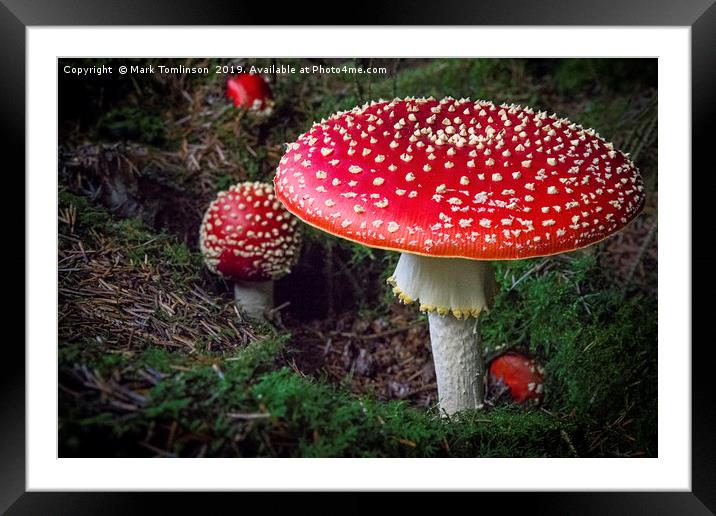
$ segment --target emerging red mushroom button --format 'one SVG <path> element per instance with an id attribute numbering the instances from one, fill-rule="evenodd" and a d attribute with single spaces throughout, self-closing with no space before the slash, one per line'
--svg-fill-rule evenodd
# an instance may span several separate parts
<path id="1" fill-rule="evenodd" d="M 405 303 L 416 301 L 429 318 L 441 410 L 447 413 L 482 407 L 485 373 L 478 327 L 478 314 L 490 307 L 496 286 L 491 260 L 528 258 L 570 251 L 598 242 L 628 224 L 642 209 L 645 197 L 641 176 L 632 161 L 593 131 L 560 117 L 525 107 L 449 98 L 411 98 L 374 102 L 335 115 L 316 124 L 287 148 L 274 179 L 277 196 L 292 213 L 321 230 L 359 243 L 402 253 L 390 282 L 396 295 Z"/>
<path id="2" fill-rule="evenodd" d="M 236 303 L 254 318 L 262 318 L 266 308 L 273 308 L 273 282 L 288 273 L 297 260 L 300 243 L 300 233 L 298 229 L 298 220 L 290 215 L 275 197 L 272 185 L 258 182 L 245 182 L 230 187 L 228 191 L 220 192 L 207 209 L 200 230 L 200 245 L 207 267 L 214 272 L 234 282 Z"/>
<path id="3" fill-rule="evenodd" d="M 227 81 L 227 95 L 233 102 L 234 106 L 244 108 L 264 116 L 269 116 L 273 109 L 274 103 L 271 90 L 268 84 L 261 76 L 256 74 L 244 73 L 231 77 Z"/>
<path id="4" fill-rule="evenodd" d="M 542 367 L 532 358 L 522 353 L 514 351 L 509 351 L 492 360 L 488 369 L 488 380 L 491 392 L 498 394 L 504 389 L 508 391 L 511 398 L 518 403 L 523 403 L 528 400 L 534 400 L 539 403 L 543 398 L 543 385 L 544 379 Z"/>

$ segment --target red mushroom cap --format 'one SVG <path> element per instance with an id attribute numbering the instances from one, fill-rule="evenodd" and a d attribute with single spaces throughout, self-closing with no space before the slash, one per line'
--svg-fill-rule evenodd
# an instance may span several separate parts
<path id="1" fill-rule="evenodd" d="M 300 237 L 297 225 L 298 221 L 285 210 L 275 197 L 272 185 L 258 182 L 245 182 L 230 187 L 228 191 L 220 192 L 207 209 L 200 230 L 200 246 L 209 269 L 231 280 L 261 281 L 277 279 L 288 273 L 297 260 Z"/>
<path id="2" fill-rule="evenodd" d="M 227 81 L 227 96 L 232 100 L 235 107 L 242 107 L 254 111 L 263 112 L 269 115 L 274 104 L 271 90 L 267 82 L 259 75 L 247 73 L 244 73 L 231 77 Z"/>
<path id="3" fill-rule="evenodd" d="M 431 256 L 483 259 L 513 259 L 549 255 L 584 247 L 603 239 L 626 225 L 642 208 L 645 196 L 641 176 L 632 162 L 591 129 L 585 129 L 569 120 L 515 105 L 496 105 L 486 101 L 408 98 L 374 102 L 335 115 L 315 125 L 288 147 L 274 178 L 277 196 L 293 214 L 326 232 L 370 246 Z"/>
<path id="4" fill-rule="evenodd" d="M 495 358 L 490 364 L 488 372 L 488 382 L 492 385 L 502 382 L 509 390 L 512 399 L 519 404 L 531 399 L 541 401 L 543 397 L 543 383 L 544 379 L 542 367 L 532 358 L 521 353 L 510 351 Z"/>

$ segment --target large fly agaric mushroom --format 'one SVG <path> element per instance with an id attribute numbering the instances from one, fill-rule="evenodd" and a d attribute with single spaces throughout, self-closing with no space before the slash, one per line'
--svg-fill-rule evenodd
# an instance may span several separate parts
<path id="1" fill-rule="evenodd" d="M 535 359 L 517 351 L 508 351 L 492 359 L 488 367 L 488 385 L 495 395 L 500 395 L 502 390 L 508 391 L 511 399 L 518 403 L 523 403 L 529 400 L 539 403 L 543 397 L 544 370 Z"/>
<path id="2" fill-rule="evenodd" d="M 274 178 L 276 193 L 287 209 L 308 223 L 327 232 L 362 244 L 403 253 L 389 282 L 403 303 L 419 302 L 420 310 L 428 313 L 441 410 L 448 414 L 482 407 L 484 395 L 484 362 L 478 325 L 478 314 L 490 307 L 496 286 L 491 260 L 507 260 L 550 255 L 570 251 L 598 242 L 626 225 L 642 208 L 645 196 L 641 176 L 632 162 L 595 132 L 558 117 L 524 107 L 463 99 L 408 98 L 374 102 L 343 112 L 317 123 L 288 147 Z"/>
<path id="3" fill-rule="evenodd" d="M 245 182 L 230 187 L 228 191 L 221 191 L 207 209 L 200 230 L 200 245 L 207 267 L 214 272 L 233 282 L 236 302 L 250 317 L 262 319 L 266 310 L 273 307 L 274 281 L 288 273 L 297 260 L 300 243 L 300 234 L 297 227 L 298 221 L 287 212 L 275 197 L 272 185 L 258 182 Z"/>
<path id="4" fill-rule="evenodd" d="M 235 107 L 241 107 L 255 112 L 260 115 L 269 116 L 273 109 L 274 103 L 271 90 L 268 84 L 260 75 L 247 73 L 243 73 L 230 77 L 227 81 L 227 96 L 232 100 Z"/>

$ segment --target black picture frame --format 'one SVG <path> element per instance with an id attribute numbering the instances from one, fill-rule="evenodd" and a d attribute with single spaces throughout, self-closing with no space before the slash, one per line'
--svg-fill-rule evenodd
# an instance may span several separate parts
<path id="1" fill-rule="evenodd" d="M 716 116 L 716 5 L 713 0 L 610 0 L 592 3 L 585 0 L 544 0 L 536 2 L 509 0 L 463 3 L 447 0 L 440 3 L 438 11 L 434 3 L 403 1 L 357 9 L 353 18 L 326 19 L 334 10 L 316 3 L 310 10 L 311 20 L 283 7 L 271 10 L 269 20 L 263 4 L 201 0 L 147 1 L 39 0 L 0 0 L 0 60 L 3 86 L 0 102 L 6 177 L 15 192 L 24 191 L 25 139 L 25 30 L 32 26 L 94 25 L 226 25 L 307 23 L 311 24 L 404 25 L 591 25 L 685 26 L 691 28 L 692 112 L 693 171 L 692 180 L 703 181 L 713 169 L 714 123 Z M 713 338 L 698 342 L 697 331 L 692 332 L 692 488 L 691 492 L 473 494 L 482 500 L 499 502 L 498 498 L 510 498 L 510 507 L 531 506 L 531 513 L 564 514 L 713 514 L 716 509 L 716 405 L 712 400 Z M 146 497 L 157 498 L 166 514 L 175 506 L 191 509 L 184 495 L 111 493 L 25 493 L 25 354 L 18 338 L 10 337 L 7 323 L 1 362 L 4 366 L 0 378 L 0 511 L 9 514 L 130 514 L 148 512 L 151 506 Z M 709 188 L 694 188 L 692 202 L 693 235 L 713 233 L 707 225 L 714 218 L 707 213 Z M 705 296 L 699 304 L 699 293 L 705 294 L 712 280 L 698 281 L 692 290 L 692 331 L 704 326 L 710 302 Z M 13 240 L 11 262 L 17 265 L 25 264 L 24 225 L 14 223 L 5 231 Z M 345 512 L 362 512 L 376 503 L 354 493 L 355 501 L 344 501 Z M 13 194 L 17 206 L 4 202 L 6 217 L 15 212 L 24 213 L 24 195 Z M 708 258 L 692 249 L 692 274 L 704 269 Z M 27 308 L 24 303 L 12 302 L 7 308 L 18 312 Z M 243 493 L 242 507 L 251 507 L 256 501 Z M 691 342 L 659 343 L 665 346 L 689 346 Z M 48 87 L 54 88 L 53 71 L 48 70 Z M 424 505 L 423 496 L 415 496 L 412 503 Z M 25 300 L 24 285 L 17 285 L 18 293 Z M 305 501 L 283 500 L 294 506 Z M 11 169 L 6 160 L 17 161 Z"/>

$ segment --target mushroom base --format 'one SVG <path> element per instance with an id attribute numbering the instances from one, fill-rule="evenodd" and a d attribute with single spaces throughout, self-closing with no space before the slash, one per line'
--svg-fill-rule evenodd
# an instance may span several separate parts
<path id="1" fill-rule="evenodd" d="M 444 415 L 450 415 L 465 410 L 477 410 L 483 407 L 485 384 L 485 368 L 479 329 L 479 318 L 458 319 L 450 315 L 440 315 L 434 312 L 428 314 L 432 349 L 436 373 L 440 412 Z"/>
<path id="2" fill-rule="evenodd" d="M 234 283 L 234 287 L 235 301 L 238 308 L 242 310 L 252 318 L 261 320 L 265 319 L 265 311 L 274 308 L 274 281 L 271 280 L 263 282 L 238 281 Z"/>

